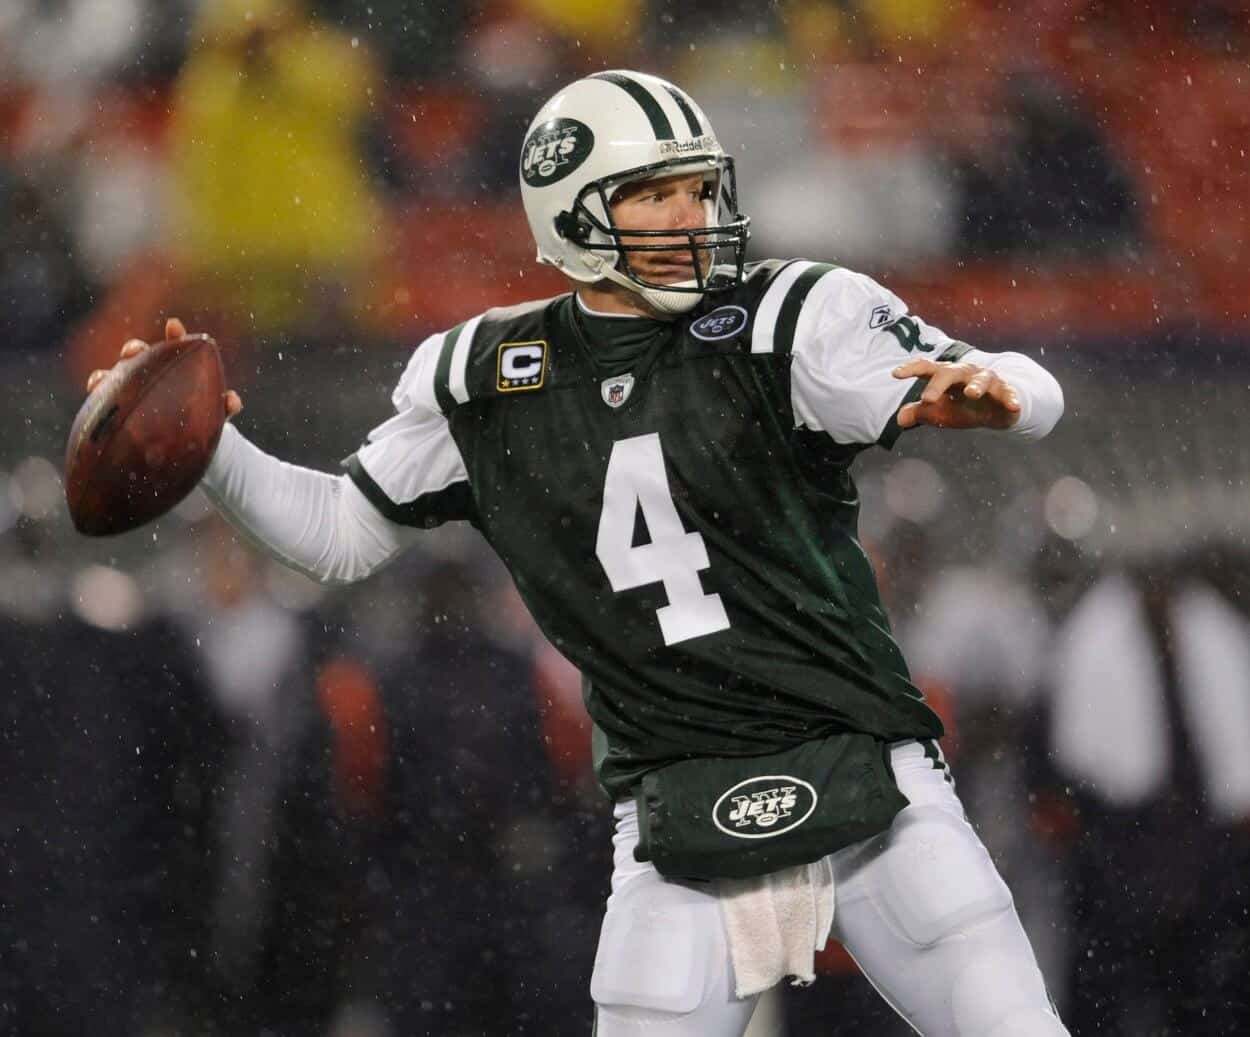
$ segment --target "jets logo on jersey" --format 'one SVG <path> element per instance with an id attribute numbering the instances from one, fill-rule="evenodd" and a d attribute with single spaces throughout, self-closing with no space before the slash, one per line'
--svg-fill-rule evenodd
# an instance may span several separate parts
<path id="1" fill-rule="evenodd" d="M 631 373 L 605 379 L 601 384 L 601 393 L 604 403 L 613 408 L 617 408 L 624 404 L 631 394 L 635 379 Z"/>
<path id="2" fill-rule="evenodd" d="M 500 392 L 510 392 L 537 389 L 543 386 L 545 379 L 547 356 L 547 341 L 533 341 L 516 343 L 504 343 L 499 346 L 497 387 Z"/>
<path id="3" fill-rule="evenodd" d="M 748 321 L 748 313 L 743 307 L 735 305 L 726 305 L 718 308 L 693 322 L 690 327 L 691 334 L 704 341 L 714 341 L 730 338 L 745 328 Z"/>
<path id="4" fill-rule="evenodd" d="M 785 775 L 769 775 L 746 780 L 735 785 L 722 794 L 715 804 L 713 818 L 716 827 L 730 836 L 747 839 L 771 838 L 798 827 L 810 817 L 816 806 L 817 796 L 813 787 L 801 779 Z"/>
<path id="5" fill-rule="evenodd" d="M 589 155 L 594 146 L 594 135 L 588 126 L 575 119 L 555 118 L 537 127 L 526 141 L 522 151 L 521 176 L 530 187 L 546 187 L 563 179 L 577 169 Z"/>

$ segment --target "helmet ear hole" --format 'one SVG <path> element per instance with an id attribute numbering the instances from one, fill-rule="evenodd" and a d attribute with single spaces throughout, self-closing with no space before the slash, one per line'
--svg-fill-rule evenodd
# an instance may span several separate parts
<path id="1" fill-rule="evenodd" d="M 588 239 L 593 228 L 586 222 L 577 218 L 573 213 L 566 210 L 557 214 L 554 220 L 554 226 L 557 233 L 563 238 L 577 244 L 584 244 Z"/>

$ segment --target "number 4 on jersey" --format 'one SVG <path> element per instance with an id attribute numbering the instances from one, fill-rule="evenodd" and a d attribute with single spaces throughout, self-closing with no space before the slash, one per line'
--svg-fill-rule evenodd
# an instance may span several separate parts
<path id="1" fill-rule="evenodd" d="M 652 433 L 614 442 L 608 465 L 595 551 L 615 593 L 661 582 L 670 603 L 655 611 L 667 646 L 728 628 L 730 624 L 719 594 L 704 594 L 697 572 L 711 567 L 704 541 L 698 532 L 686 532 L 671 497 L 659 434 Z M 640 507 L 652 542 L 635 546 L 633 540 L 636 512 Z"/>

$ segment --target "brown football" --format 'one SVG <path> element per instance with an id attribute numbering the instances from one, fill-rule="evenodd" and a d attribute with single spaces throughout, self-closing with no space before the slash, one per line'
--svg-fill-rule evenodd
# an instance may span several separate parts
<path id="1" fill-rule="evenodd" d="M 135 357 L 118 362 L 83 403 L 71 428 L 66 451 L 66 495 L 72 522 L 81 533 L 93 536 L 113 535 L 135 529 L 172 509 L 197 485 L 212 457 L 225 421 L 224 372 L 218 347 L 210 336 L 198 334 L 155 344 Z"/>

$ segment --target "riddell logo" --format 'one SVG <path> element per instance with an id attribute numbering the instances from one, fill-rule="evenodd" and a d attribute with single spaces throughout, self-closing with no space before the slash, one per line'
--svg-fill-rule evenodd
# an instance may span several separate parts
<path id="1" fill-rule="evenodd" d="M 536 128 L 526 141 L 522 151 L 521 176 L 530 187 L 545 187 L 557 182 L 572 173 L 589 156 L 594 144 L 593 134 L 589 127 L 575 119 L 557 118 L 549 121 Z"/>
<path id="2" fill-rule="evenodd" d="M 705 135 L 686 141 L 667 140 L 659 142 L 659 150 L 661 155 L 668 156 L 685 154 L 702 151 L 718 151 L 720 147 L 716 138 L 711 135 Z"/>
<path id="3" fill-rule="evenodd" d="M 774 837 L 801 825 L 814 811 L 817 798 L 812 786 L 801 779 L 783 775 L 768 775 L 740 782 L 721 795 L 713 810 L 713 821 L 722 832 L 738 838 L 754 839 Z"/>

